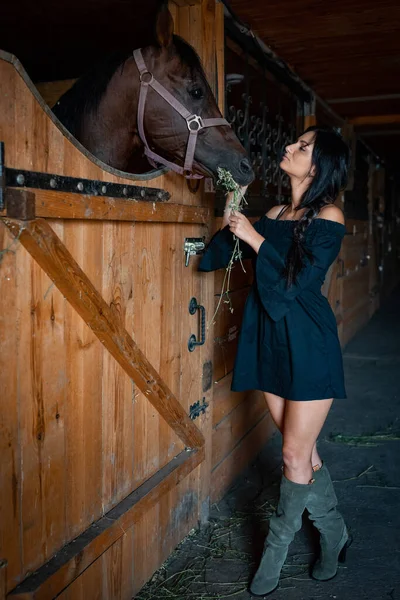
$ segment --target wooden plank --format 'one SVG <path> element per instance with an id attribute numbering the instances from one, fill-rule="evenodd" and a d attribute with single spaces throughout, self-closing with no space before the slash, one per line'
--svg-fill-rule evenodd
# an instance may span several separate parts
<path id="1" fill-rule="evenodd" d="M 160 564 L 160 544 L 156 541 L 162 539 L 159 522 L 160 505 L 157 505 L 150 508 L 135 526 L 134 539 L 134 557 L 133 562 L 135 571 L 134 584 L 134 592 L 136 593 L 146 582 Z M 171 505 L 169 497 L 167 500 L 167 506 Z"/>
<path id="2" fill-rule="evenodd" d="M 249 286 L 253 283 L 254 275 L 251 260 L 243 260 L 244 271 L 239 261 L 235 263 L 232 268 L 230 278 L 230 290 L 233 292 Z M 223 285 L 223 281 L 226 273 L 226 269 L 219 269 L 214 272 L 215 282 L 215 294 L 220 294 Z"/>
<path id="3" fill-rule="evenodd" d="M 57 600 L 83 600 L 87 599 L 94 600 L 131 600 L 134 596 L 133 573 L 134 568 L 133 551 L 133 540 L 137 527 L 136 523 L 135 526 L 126 531 L 123 536 L 112 545 L 57 597 Z"/>
<path id="4" fill-rule="evenodd" d="M 304 129 L 305 131 L 308 127 L 313 126 L 317 124 L 317 120 L 316 115 L 312 114 L 313 115 L 305 115 L 304 118 Z"/>
<path id="5" fill-rule="evenodd" d="M 213 94 L 215 95 L 217 90 L 217 84 L 215 64 L 216 58 L 215 47 L 216 41 L 215 18 L 215 11 L 216 3 L 213 1 L 201 2 L 201 19 L 200 26 L 196 26 L 196 32 L 201 38 L 201 51 L 202 64 Z"/>
<path id="6" fill-rule="evenodd" d="M 346 218 L 345 221 L 346 229 L 347 233 L 352 234 L 362 233 L 363 235 L 368 234 L 368 221 L 356 219 L 352 219 Z M 346 235 L 344 238 L 344 242 L 351 236 Z"/>
<path id="7" fill-rule="evenodd" d="M 0 526 L 0 558 L 7 556 L 8 568 L 3 567 L 0 572 L 0 578 L 5 576 L 7 569 L 8 581 L 8 589 L 15 586 L 22 569 L 21 535 L 22 525 L 20 517 L 21 507 L 21 451 L 19 435 L 18 408 L 17 398 L 18 394 L 18 363 L 17 359 L 18 341 L 15 332 L 19 314 L 17 300 L 18 255 L 22 249 L 5 226 L 0 224 L 0 269 L 1 283 L 0 306 L 0 380 L 1 400 L 0 423 L 0 502 L 1 511 Z"/>
<path id="8" fill-rule="evenodd" d="M 344 278 L 344 286 L 342 302 L 343 318 L 348 311 L 351 312 L 357 303 L 361 298 L 369 302 L 369 275 L 368 268 L 365 267 L 350 274 Z"/>
<path id="9" fill-rule="evenodd" d="M 368 268 L 370 268 L 367 262 L 363 267 L 362 261 L 365 257 L 367 253 L 367 248 L 366 244 L 358 248 L 350 248 L 346 249 L 344 256 L 344 270 L 345 274 L 347 269 L 351 271 Z"/>
<path id="10" fill-rule="evenodd" d="M 104 596 L 102 582 L 105 575 L 103 571 L 104 567 L 102 557 L 101 557 L 95 561 L 59 595 L 57 596 L 57 600 L 108 600 Z"/>
<path id="11" fill-rule="evenodd" d="M 204 438 L 184 411 L 181 405 L 162 380 L 121 324 L 119 320 L 88 279 L 63 244 L 46 222 L 40 219 L 26 223 L 8 219 L 2 219 L 13 234 L 36 260 L 99 339 L 119 363 L 182 440 L 190 447 L 198 448 L 204 444 Z"/>
<path id="12" fill-rule="evenodd" d="M 63 326 L 65 301 L 46 274 L 27 253 L 23 251 L 18 262 L 19 281 L 17 290 L 19 307 L 19 347 L 18 351 L 19 377 L 18 393 L 20 437 L 22 466 L 21 499 L 23 558 L 23 573 L 31 571 L 44 562 L 64 543 L 66 534 L 65 519 L 65 485 L 66 481 L 64 428 L 65 422 L 65 385 L 66 381 L 65 358 L 65 343 Z"/>
<path id="13" fill-rule="evenodd" d="M 66 80 L 60 80 L 48 82 L 41 82 L 35 84 L 38 91 L 42 97 L 49 107 L 53 107 L 61 96 L 69 90 L 73 86 L 77 79 L 68 79 Z"/>
<path id="14" fill-rule="evenodd" d="M 198 340 L 200 335 L 199 324 L 199 312 L 192 316 L 189 311 L 189 304 L 192 297 L 196 298 L 197 302 L 205 307 L 207 313 L 209 297 L 203 294 L 203 274 L 196 269 L 200 257 L 193 257 L 187 268 L 181 261 L 181 286 L 180 290 L 182 298 L 181 339 L 182 364 L 181 381 L 181 396 L 186 402 L 186 410 L 190 412 L 190 406 L 204 397 L 202 386 L 203 365 L 204 357 L 210 355 L 210 339 L 206 339 L 206 348 L 198 347 L 191 353 L 188 349 L 188 341 L 191 334 L 195 335 Z M 210 446 L 205 451 L 206 461 L 201 468 L 193 472 L 187 481 L 187 486 L 181 490 L 184 501 L 178 500 L 185 514 L 185 505 L 192 506 L 191 511 L 196 523 L 198 522 L 203 495 L 208 497 L 208 484 L 207 480 L 209 465 Z M 209 437 L 207 415 L 202 415 L 196 419 L 196 424 L 202 433 Z M 187 235 L 191 237 L 199 237 L 199 226 L 192 225 L 187 230 Z M 186 529 L 183 535 L 187 534 L 190 529 Z M 202 476 L 206 476 L 204 481 L 200 481 Z"/>
<path id="15" fill-rule="evenodd" d="M 216 89 L 216 100 L 222 115 L 225 115 L 225 44 L 224 15 L 224 4 L 221 2 L 216 2 L 215 7 L 215 13 L 216 57 L 216 82 L 217 80 Z"/>
<path id="16" fill-rule="evenodd" d="M 215 318 L 215 323 L 213 332 L 214 338 L 214 381 L 218 381 L 227 375 L 233 368 L 237 347 L 243 312 L 244 305 L 249 292 L 249 287 L 244 289 L 231 292 L 230 298 L 233 309 L 233 313 L 230 312 L 230 305 L 226 303 L 222 302 Z M 215 310 L 219 300 L 219 296 L 215 296 Z"/>
<path id="17" fill-rule="evenodd" d="M 400 124 L 400 114 L 385 114 L 383 115 L 374 115 L 353 117 L 348 120 L 349 124 L 356 126 L 366 126 L 387 125 L 391 125 Z"/>
<path id="18" fill-rule="evenodd" d="M 248 391 L 238 392 L 231 392 L 232 375 L 232 371 L 214 384 L 213 409 L 213 425 L 216 426 L 240 404 L 244 401 L 249 392 Z"/>
<path id="19" fill-rule="evenodd" d="M 130 493 L 135 486 L 134 480 L 135 440 L 133 420 L 134 406 L 132 399 L 134 390 L 132 380 L 126 376 L 123 370 L 104 347 L 103 358 L 102 393 L 103 402 L 102 417 L 102 458 L 103 462 L 102 475 L 102 500 L 103 510 L 108 510 Z M 133 279 L 133 266 L 137 258 L 135 251 L 135 238 L 132 244 L 134 224 L 115 222 L 111 222 L 103 224 L 103 279 L 102 286 L 104 299 L 112 308 L 127 331 L 135 331 L 133 324 L 134 300 L 136 293 Z"/>
<path id="20" fill-rule="evenodd" d="M 369 319 L 369 302 L 362 301 L 355 306 L 350 315 L 344 315 L 343 326 L 343 335 L 341 341 L 343 345 L 347 344 L 349 340 L 353 338 L 355 334 L 365 326 Z"/>
<path id="21" fill-rule="evenodd" d="M 6 214 L 8 217 L 23 220 L 31 220 L 35 218 L 35 203 L 36 201 L 35 194 L 27 190 L 18 190 L 7 188 L 5 196 Z"/>
<path id="22" fill-rule="evenodd" d="M 107 596 L 105 597 L 118 598 L 122 600 L 132 600 L 134 597 L 134 575 L 135 571 L 134 558 L 134 543 L 135 527 L 131 527 L 121 539 L 121 563 L 119 571 L 121 584 L 120 586 L 121 592 L 119 596 Z M 116 571 L 116 567 L 113 565 L 112 571 Z M 106 558 L 107 553 L 103 553 L 103 557 Z M 108 574 L 108 568 L 106 572 Z"/>
<path id="23" fill-rule="evenodd" d="M 207 224 L 211 215 L 210 210 L 203 206 L 189 206 L 182 204 L 128 200 L 84 195 L 35 189 L 36 200 L 35 207 L 37 217 L 60 219 L 96 220 L 109 221 L 139 221 Z M 0 211 L 0 216 L 8 216 L 5 211 Z M 22 192 L 24 190 L 15 190 L 14 193 Z"/>
<path id="24" fill-rule="evenodd" d="M 238 441 L 236 446 L 226 459 L 222 462 L 213 470 L 211 480 L 212 485 L 211 490 L 211 502 L 218 502 L 223 496 L 235 480 L 247 466 L 257 455 L 270 437 L 276 430 L 269 412 L 267 412 L 258 423 L 255 424 L 252 430 L 248 432 L 244 438 Z"/>
<path id="25" fill-rule="evenodd" d="M 165 493 L 177 486 L 204 458 L 204 449 L 184 451 L 172 461 L 100 519 L 88 528 L 84 533 L 67 545 L 46 564 L 25 580 L 10 593 L 8 597 L 18 600 L 52 600 L 80 575 L 86 569 L 113 544 L 122 537 L 127 529 L 140 519 L 142 515 L 157 503 Z"/>
<path id="26" fill-rule="evenodd" d="M 187 7 L 196 5 L 202 3 L 202 0 L 172 0 L 170 1 L 174 3 L 179 7 Z"/>
<path id="27" fill-rule="evenodd" d="M 213 392 L 214 394 L 213 377 L 213 355 L 214 343 L 213 336 L 206 333 L 206 340 L 204 345 L 200 347 L 200 364 L 202 369 L 201 378 L 202 383 L 200 391 L 202 397 L 208 405 L 206 413 L 200 417 L 200 422 L 201 430 L 206 440 L 205 455 L 205 459 L 199 469 L 199 488 L 200 522 L 204 523 L 208 520 L 211 503 L 210 499 L 211 491 L 212 445 L 213 415 L 214 405 Z M 210 307 L 212 309 L 214 302 L 214 276 L 206 277 L 200 275 L 201 291 L 201 300 L 206 308 Z M 197 260 L 192 267 L 197 270 Z"/>
<path id="28" fill-rule="evenodd" d="M 241 289 L 233 290 L 229 293 L 230 305 L 224 298 L 220 304 L 217 315 L 215 317 L 215 323 L 213 332 L 215 344 L 230 340 L 230 338 L 236 337 L 241 327 L 244 308 L 250 289 L 249 286 Z M 216 289 L 217 294 L 214 299 L 214 310 L 216 310 L 220 297 L 220 289 Z M 233 312 L 230 311 L 232 307 Z"/>
<path id="29" fill-rule="evenodd" d="M 368 235 L 367 231 L 354 231 L 354 233 L 350 235 L 345 235 L 342 246 L 344 250 L 350 247 L 359 247 L 367 244 L 368 239 Z"/>
<path id="30" fill-rule="evenodd" d="M 176 225 L 169 225 L 163 224 L 161 232 L 155 232 L 160 244 L 158 265 L 160 272 L 159 299 L 160 331 L 159 341 L 160 351 L 160 375 L 177 397 L 181 399 L 184 410 L 188 413 L 189 407 L 186 402 L 186 394 L 182 387 L 183 372 L 186 368 L 185 359 L 186 348 L 182 344 L 182 332 L 185 332 L 183 315 L 187 308 L 183 291 L 184 275 L 188 276 L 190 271 L 184 265 L 184 255 L 182 251 L 183 231 Z M 178 450 L 176 437 L 165 421 L 160 419 L 156 433 L 159 437 L 160 443 L 160 454 L 165 460 L 169 460 Z M 153 313 L 149 319 L 149 324 L 152 329 L 155 325 Z M 192 225 L 188 231 L 185 227 L 185 236 L 191 237 Z"/>
<path id="31" fill-rule="evenodd" d="M 144 354 L 158 371 L 160 367 L 160 353 L 161 341 L 160 330 L 161 298 L 162 292 L 160 286 L 161 271 L 158 257 L 161 255 L 160 240 L 162 229 L 160 225 L 149 227 L 146 223 L 135 224 L 134 233 L 134 244 L 137 249 L 134 264 L 132 268 L 135 293 L 135 305 L 133 317 L 133 329 L 138 344 Z M 141 391 L 139 387 L 135 387 L 134 422 L 135 453 L 134 472 L 135 485 L 155 472 L 160 466 L 159 437 L 158 433 L 159 415 L 154 406 L 148 403 L 145 395 Z M 156 514 L 159 508 L 155 508 L 152 512 Z M 154 516 L 155 523 L 159 517 Z M 154 335 L 155 330 L 158 334 Z"/>
<path id="32" fill-rule="evenodd" d="M 7 582 L 7 561 L 4 559 L 0 559 L 0 600 L 6 600 Z"/>
<path id="33" fill-rule="evenodd" d="M 157 263 L 160 278 L 158 300 L 159 310 L 155 317 L 160 321 L 155 323 L 153 313 L 149 319 L 149 327 L 157 326 L 160 332 L 159 341 L 160 375 L 181 401 L 185 412 L 189 412 L 186 392 L 182 384 L 184 380 L 184 373 L 187 368 L 185 361 L 186 348 L 182 346 L 182 335 L 185 330 L 184 321 L 184 313 L 187 309 L 183 290 L 184 278 L 188 270 L 184 265 L 184 259 L 181 247 L 183 237 L 178 226 L 163 224 L 162 231 L 154 232 L 159 241 L 154 251 L 160 255 Z M 157 514 L 146 516 L 146 540 L 136 540 L 136 546 L 141 546 L 143 542 L 149 546 L 148 553 L 152 553 L 152 558 L 147 557 L 149 565 L 143 569 L 143 573 L 149 572 L 148 569 L 152 564 L 150 572 L 154 571 L 163 560 L 163 552 L 172 551 L 173 536 L 169 535 L 168 525 L 174 510 L 180 499 L 176 488 L 163 498 L 163 502 L 159 504 Z M 153 426 L 148 432 L 149 440 L 155 437 L 159 439 L 158 446 L 160 458 L 169 460 L 177 451 L 177 438 L 163 419 L 153 420 Z M 190 487 L 190 476 L 181 484 L 182 494 Z M 182 537 L 187 533 L 184 529 L 184 524 L 180 522 L 178 528 Z M 161 548 L 155 541 L 161 533 L 164 543 Z M 185 230 L 185 236 L 191 237 L 193 226 L 189 226 L 189 231 Z"/>
<path id="34" fill-rule="evenodd" d="M 102 491 L 103 460 L 102 445 L 102 414 L 103 410 L 102 397 L 103 349 L 95 334 L 70 303 L 64 301 L 65 308 L 66 368 L 67 375 L 65 385 L 65 459 L 66 481 L 65 491 L 66 519 L 66 541 L 73 539 L 84 531 L 94 521 L 104 514 Z M 64 242 L 73 256 L 79 259 L 82 270 L 96 290 L 101 290 L 104 269 L 102 240 L 103 222 L 65 221 L 64 226 Z M 83 161 L 76 161 L 66 147 L 63 159 L 64 168 L 75 177 L 94 178 L 96 169 L 93 164 L 85 165 Z"/>
<path id="35" fill-rule="evenodd" d="M 212 442 L 212 463 L 213 469 L 225 459 L 236 445 L 254 426 L 263 417 L 267 410 L 266 402 L 263 393 L 255 390 L 249 393 L 244 401 L 241 403 L 219 423 L 213 431 Z"/>
<path id="36" fill-rule="evenodd" d="M 219 381 L 227 375 L 233 370 L 238 344 L 238 333 L 236 329 L 227 338 L 217 339 L 217 340 L 214 346 L 214 378 L 215 382 Z"/>

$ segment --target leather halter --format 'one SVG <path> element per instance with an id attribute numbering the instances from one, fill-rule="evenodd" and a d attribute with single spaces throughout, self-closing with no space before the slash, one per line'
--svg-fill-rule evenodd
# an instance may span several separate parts
<path id="1" fill-rule="evenodd" d="M 166 166 L 188 178 L 199 178 L 203 177 L 202 175 L 192 174 L 192 169 L 198 133 L 204 128 L 223 125 L 230 126 L 228 122 L 223 118 L 213 118 L 203 119 L 198 115 L 192 114 L 162 85 L 155 79 L 152 73 L 148 71 L 140 49 L 136 49 L 133 53 L 133 56 L 140 74 L 140 89 L 138 107 L 138 125 L 139 135 L 145 147 L 145 154 L 148 158 L 150 163 L 156 167 L 156 162 Z M 144 114 L 147 94 L 149 86 L 154 90 L 180 114 L 186 121 L 189 133 L 184 163 L 183 167 L 171 162 L 152 151 L 149 147 L 144 132 Z"/>

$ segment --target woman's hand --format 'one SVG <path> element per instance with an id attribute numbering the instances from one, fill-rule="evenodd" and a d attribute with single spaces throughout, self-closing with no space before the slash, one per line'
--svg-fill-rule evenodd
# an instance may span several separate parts
<path id="1" fill-rule="evenodd" d="M 248 244 L 258 253 L 259 248 L 264 239 L 255 229 L 248 219 L 241 213 L 236 211 L 232 211 L 228 219 L 229 229 L 235 236 Z"/>

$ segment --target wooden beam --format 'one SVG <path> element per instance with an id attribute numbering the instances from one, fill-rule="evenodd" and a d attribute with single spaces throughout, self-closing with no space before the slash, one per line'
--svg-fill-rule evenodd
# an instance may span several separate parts
<path id="1" fill-rule="evenodd" d="M 203 206 L 193 206 L 163 202 L 155 202 L 128 200 L 106 197 L 102 197 L 35 189 L 35 209 L 37 217 L 51 218 L 95 220 L 122 221 L 162 222 L 204 224 L 208 223 L 211 218 L 210 209 Z M 6 188 L 6 196 L 11 193 L 14 197 L 18 194 L 22 194 L 28 190 L 22 189 Z M 0 216 L 6 216 L 5 210 Z"/>
<path id="2" fill-rule="evenodd" d="M 385 125 L 400 124 L 400 114 L 391 114 L 387 115 L 380 115 L 364 116 L 349 118 L 348 123 L 355 126 L 378 125 Z"/>
<path id="3" fill-rule="evenodd" d="M 57 596 L 113 544 L 146 513 L 158 502 L 163 495 L 175 487 L 204 460 L 204 448 L 189 452 L 183 451 L 103 517 L 94 523 L 90 527 L 74 540 L 68 544 L 51 559 L 8 594 L 8 598 L 14 600 L 51 600 Z"/>
<path id="4" fill-rule="evenodd" d="M 317 123 L 315 114 L 310 114 L 312 115 L 305 115 L 304 118 L 304 130 L 311 126 L 315 126 Z"/>
<path id="5" fill-rule="evenodd" d="M 224 6 L 222 2 L 217 2 L 215 8 L 215 23 L 216 45 L 216 97 L 219 108 L 223 116 L 225 113 L 225 27 Z"/>
<path id="6" fill-rule="evenodd" d="M 49 107 L 53 107 L 61 96 L 67 92 L 74 84 L 78 80 L 74 79 L 68 79 L 66 80 L 61 80 L 49 82 L 43 82 L 35 84 L 37 89 L 44 100 L 49 106 Z"/>
<path id="7" fill-rule="evenodd" d="M 395 94 L 390 94 L 376 95 L 366 96 L 338 98 L 330 98 L 326 100 L 327 103 L 332 104 L 340 104 L 353 103 L 368 102 L 400 99 L 400 93 L 393 93 Z"/>
<path id="8" fill-rule="evenodd" d="M 36 218 L 35 209 L 36 199 L 34 193 L 26 190 L 7 189 L 5 196 L 6 217 L 27 221 Z"/>
<path id="9" fill-rule="evenodd" d="M 7 561 L 4 559 L 0 559 L 0 600 L 6 600 L 7 578 Z"/>
<path id="10" fill-rule="evenodd" d="M 396 136 L 400 136 L 400 129 L 396 129 L 398 130 L 377 130 L 363 131 L 359 133 L 359 137 L 362 142 L 365 143 L 363 139 L 365 137 L 383 137 Z"/>
<path id="11" fill-rule="evenodd" d="M 170 0 L 173 2 L 178 6 L 180 7 L 184 7 L 196 5 L 201 4 L 202 0 Z"/>
<path id="12" fill-rule="evenodd" d="M 2 219 L 11 232 L 21 243 L 42 268 L 68 301 L 137 386 L 188 448 L 198 448 L 204 446 L 204 437 L 187 414 L 180 403 L 130 336 L 116 315 L 98 292 L 64 245 L 46 221 L 41 219 L 26 222 L 6 218 Z"/>

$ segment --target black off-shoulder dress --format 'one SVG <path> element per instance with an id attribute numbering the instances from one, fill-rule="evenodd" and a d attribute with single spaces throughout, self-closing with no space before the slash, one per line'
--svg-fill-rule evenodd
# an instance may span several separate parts
<path id="1" fill-rule="evenodd" d="M 251 258 L 253 262 L 254 280 L 245 304 L 231 386 L 232 392 L 255 389 L 273 393 L 289 400 L 303 401 L 333 398 L 347 398 L 344 381 L 342 354 L 338 335 L 336 319 L 328 301 L 321 291 L 327 270 L 338 255 L 346 229 L 344 225 L 334 221 L 318 218 L 313 220 L 306 231 L 304 244 L 313 252 L 314 262 L 307 258 L 295 284 L 288 289 L 282 271 L 293 238 L 294 220 L 282 220 L 269 218 L 265 215 L 252 225 L 265 239 L 260 246 L 258 254 L 245 242 L 239 241 L 243 258 Z M 200 271 L 211 271 L 228 266 L 234 246 L 234 239 L 228 225 L 223 229 L 218 231 L 209 242 L 198 267 Z"/>

